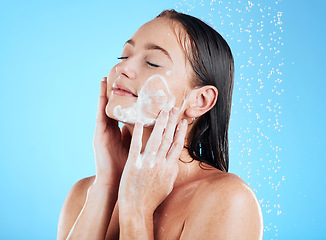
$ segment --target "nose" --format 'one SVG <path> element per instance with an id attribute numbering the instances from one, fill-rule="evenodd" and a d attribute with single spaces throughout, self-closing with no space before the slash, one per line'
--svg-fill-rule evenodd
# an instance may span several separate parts
<path id="1" fill-rule="evenodd" d="M 136 63 L 133 59 L 129 57 L 129 58 L 123 60 L 119 63 L 117 64 L 115 69 L 117 74 L 120 76 L 122 76 L 126 77 L 130 79 L 135 79 L 136 77 Z"/>

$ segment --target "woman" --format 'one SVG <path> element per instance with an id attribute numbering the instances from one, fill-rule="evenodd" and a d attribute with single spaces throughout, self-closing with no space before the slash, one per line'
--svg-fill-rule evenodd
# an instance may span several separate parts
<path id="1" fill-rule="evenodd" d="M 143 25 L 125 45 L 119 62 L 110 72 L 101 85 L 94 140 L 96 176 L 80 180 L 73 186 L 66 199 L 61 212 L 58 229 L 58 239 L 251 239 L 262 239 L 262 219 L 260 207 L 253 192 L 238 176 L 228 173 L 228 127 L 230 115 L 233 83 L 233 57 L 228 45 L 218 33 L 199 19 L 170 10 L 163 12 L 153 20 Z M 118 126 L 118 120 L 125 124 L 121 131 Z"/>

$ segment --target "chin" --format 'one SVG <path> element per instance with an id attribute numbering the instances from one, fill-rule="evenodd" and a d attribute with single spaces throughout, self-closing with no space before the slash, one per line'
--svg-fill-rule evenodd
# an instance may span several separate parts
<path id="1" fill-rule="evenodd" d="M 105 112 L 108 117 L 116 120 L 121 122 L 114 113 L 114 109 L 118 106 L 121 106 L 122 109 L 128 108 L 132 106 L 135 101 L 130 101 L 129 99 L 125 99 L 124 97 L 119 98 L 121 97 L 117 96 L 119 97 L 114 96 L 110 95 L 112 96 L 108 99 L 108 102 L 105 109 Z"/>
<path id="2" fill-rule="evenodd" d="M 114 113 L 114 109 L 116 106 L 109 103 L 106 105 L 105 111 L 106 115 L 110 118 L 121 122 L 114 114 L 113 111 Z"/>
<path id="3" fill-rule="evenodd" d="M 124 124 L 130 125 L 134 125 L 135 123 L 130 122 L 126 121 L 124 121 L 120 118 L 119 118 L 114 114 L 114 110 L 117 105 L 113 105 L 108 103 L 106 106 L 105 111 L 106 115 L 110 118 L 115 120 Z"/>

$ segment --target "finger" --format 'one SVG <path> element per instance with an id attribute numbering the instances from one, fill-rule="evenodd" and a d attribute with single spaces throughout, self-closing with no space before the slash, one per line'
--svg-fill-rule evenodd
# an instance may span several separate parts
<path id="1" fill-rule="evenodd" d="M 132 135 L 130 147 L 128 159 L 130 158 L 135 161 L 140 154 L 142 146 L 143 125 L 141 122 L 137 122 L 134 126 L 133 135 Z"/>
<path id="2" fill-rule="evenodd" d="M 173 144 L 170 149 L 168 153 L 166 158 L 167 160 L 168 161 L 176 159 L 178 159 L 181 153 L 184 146 L 184 142 L 187 131 L 187 126 L 188 128 L 187 122 L 184 118 L 178 125 L 175 136 Z"/>
<path id="3" fill-rule="evenodd" d="M 173 140 L 179 113 L 180 112 L 179 109 L 175 108 L 173 108 L 170 112 L 170 114 L 167 126 L 164 132 L 162 141 L 157 154 L 157 158 L 160 159 L 166 158 L 167 153 L 169 149 L 171 146 Z"/>
<path id="4" fill-rule="evenodd" d="M 157 119 L 154 127 L 146 146 L 145 153 L 156 153 L 161 143 L 163 132 L 166 126 L 168 119 L 168 112 L 164 110 L 162 110 Z"/>
<path id="5" fill-rule="evenodd" d="M 105 122 L 106 124 L 107 117 L 105 113 L 106 103 L 107 105 L 108 100 L 106 94 L 107 85 L 106 78 L 103 78 L 103 81 L 101 81 L 100 86 L 100 90 L 98 104 L 96 119 L 96 124 L 97 128 L 99 128 L 104 127 L 101 125 Z"/>

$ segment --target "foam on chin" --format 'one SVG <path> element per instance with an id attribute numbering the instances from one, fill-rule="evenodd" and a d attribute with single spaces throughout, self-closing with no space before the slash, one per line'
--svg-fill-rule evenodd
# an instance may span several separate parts
<path id="1" fill-rule="evenodd" d="M 160 75 L 156 74 L 148 78 L 138 94 L 137 101 L 130 107 L 122 109 L 121 105 L 116 106 L 113 111 L 113 115 L 120 121 L 127 123 L 134 124 L 137 122 L 142 122 L 146 126 L 152 125 L 155 123 L 158 113 L 162 110 L 170 111 L 175 104 L 175 98 L 170 91 L 166 81 L 164 77 Z"/>

